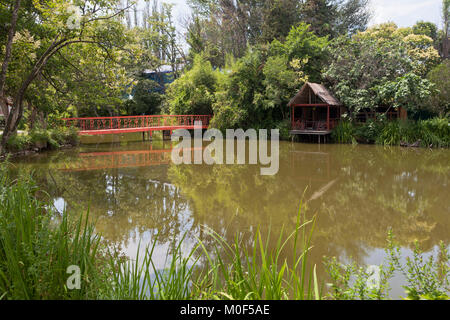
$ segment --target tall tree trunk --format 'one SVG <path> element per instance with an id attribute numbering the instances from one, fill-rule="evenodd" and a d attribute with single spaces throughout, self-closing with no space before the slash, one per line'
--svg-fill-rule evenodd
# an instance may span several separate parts
<path id="1" fill-rule="evenodd" d="M 11 20 L 10 27 L 8 31 L 7 42 L 5 50 L 5 55 L 0 74 L 0 97 L 5 97 L 4 91 L 6 79 L 6 75 L 10 61 L 11 61 L 12 51 L 13 40 L 15 35 L 18 17 L 18 13 L 20 6 L 21 0 L 16 0 L 16 1 L 12 10 Z"/>
<path id="2" fill-rule="evenodd" d="M 5 117 L 5 119 L 9 119 L 11 115 L 8 109 L 8 105 L 7 100 L 5 93 L 5 88 L 6 76 L 9 64 L 11 60 L 12 54 L 12 49 L 13 41 L 16 31 L 18 17 L 18 13 L 21 5 L 21 0 L 16 0 L 12 9 L 10 27 L 8 31 L 7 41 L 5 49 L 5 56 L 3 61 L 1 70 L 0 75 L 0 104 Z M 6 143 L 9 138 L 7 134 L 7 129 L 8 121 L 6 120 L 6 122 L 2 137 L 2 141 L 0 144 L 0 154 L 4 154 L 6 150 L 5 149 Z"/>
<path id="3" fill-rule="evenodd" d="M 449 55 L 450 45 L 449 31 L 450 27 L 450 0 L 443 0 L 443 18 L 444 28 L 443 30 L 444 32 L 442 48 L 443 50 L 442 54 L 444 59 L 449 59 L 450 57 Z"/>

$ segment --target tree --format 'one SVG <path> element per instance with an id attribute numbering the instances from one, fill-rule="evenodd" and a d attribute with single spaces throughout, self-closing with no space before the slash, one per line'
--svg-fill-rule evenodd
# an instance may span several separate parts
<path id="1" fill-rule="evenodd" d="M 158 84 L 154 81 L 147 79 L 141 79 L 133 89 L 133 99 L 128 102 L 126 115 L 141 115 L 145 114 L 147 115 L 158 114 L 163 97 L 159 90 L 160 88 Z"/>
<path id="2" fill-rule="evenodd" d="M 424 100 L 431 92 L 430 82 L 422 79 L 427 73 L 439 60 L 439 55 L 433 47 L 433 40 L 427 36 L 412 34 L 412 29 L 402 29 L 391 23 L 373 27 L 350 38 L 342 37 L 335 39 L 330 46 L 330 57 L 329 64 L 325 71 L 324 76 L 326 83 L 333 91 L 343 104 L 348 108 L 349 116 L 353 118 L 360 112 L 374 110 L 379 107 L 394 108 L 401 106 L 408 107 L 413 111 L 423 105 Z"/>
<path id="3" fill-rule="evenodd" d="M 299 59 L 305 62 L 304 69 L 305 73 L 311 81 L 320 82 L 322 67 L 326 59 L 326 53 L 324 50 L 328 43 L 326 37 L 318 37 L 310 30 L 310 26 L 304 23 L 301 23 L 297 26 L 291 28 L 289 33 L 284 42 L 276 40 L 273 41 L 270 46 L 270 51 L 271 55 L 285 55 L 289 64 L 293 59 Z"/>
<path id="4" fill-rule="evenodd" d="M 292 27 L 297 25 L 300 21 L 300 14 L 301 2 L 293 0 L 269 0 L 264 2 L 261 15 L 261 26 L 253 29 L 260 29 L 260 31 L 254 32 L 261 35 L 255 40 L 259 43 L 264 43 L 273 41 L 275 39 L 283 41 Z"/>
<path id="5" fill-rule="evenodd" d="M 369 0 L 306 0 L 301 8 L 301 17 L 303 22 L 311 25 L 311 30 L 317 35 L 322 37 L 327 36 L 334 38 L 340 35 L 350 35 L 354 34 L 358 31 L 364 31 L 371 16 L 368 6 Z"/>
<path id="6" fill-rule="evenodd" d="M 85 43 L 98 44 L 106 54 L 114 47 L 122 44 L 123 35 L 122 24 L 115 18 L 125 10 L 117 8 L 118 2 L 114 1 L 87 0 L 79 3 L 79 7 L 74 7 L 69 3 L 56 0 L 49 0 L 44 2 L 15 0 L 6 3 L 10 10 L 8 33 L 0 75 L 0 100 L 4 101 L 8 94 L 13 95 L 13 106 L 7 118 L 0 145 L 2 154 L 4 153 L 6 144 L 9 138 L 16 130 L 23 116 L 26 94 L 30 86 L 42 73 L 51 58 L 63 49 L 74 44 Z M 10 70 L 10 64 L 16 48 L 28 45 L 26 41 L 15 41 L 18 30 L 23 34 L 29 33 L 34 41 L 30 44 L 34 46 L 29 60 L 22 59 L 22 64 L 20 79 L 17 85 L 5 87 L 12 72 L 17 75 L 16 70 Z"/>
<path id="7" fill-rule="evenodd" d="M 387 81 L 373 88 L 377 94 L 381 105 L 391 107 L 395 109 L 402 107 L 407 109 L 409 114 L 414 114 L 421 110 L 431 95 L 433 90 L 433 85 L 430 81 L 419 76 L 412 72 L 406 74 L 391 81 Z"/>
<path id="8" fill-rule="evenodd" d="M 448 59 L 450 56 L 449 57 L 450 43 L 450 0 L 443 0 L 442 8 L 443 28 L 443 46 L 442 55 L 444 59 Z"/>
<path id="9" fill-rule="evenodd" d="M 433 23 L 432 22 L 418 21 L 412 28 L 413 34 L 418 35 L 424 35 L 429 37 L 434 40 L 432 41 L 437 41 L 438 31 L 438 30 L 437 26 Z"/>
<path id="10" fill-rule="evenodd" d="M 242 57 L 226 65 L 218 82 L 218 88 L 216 94 L 216 101 L 213 106 L 214 114 L 212 125 L 222 129 L 235 127 L 244 128 L 274 128 L 282 125 L 289 115 L 287 104 L 289 100 L 307 79 L 319 80 L 324 54 L 324 49 L 328 43 L 326 38 L 317 37 L 313 32 L 309 31 L 309 25 L 302 23 L 297 26 L 291 28 L 284 41 L 274 40 L 269 46 L 263 45 L 249 47 L 247 53 Z"/>
<path id="11" fill-rule="evenodd" d="M 212 68 L 211 63 L 205 59 L 202 55 L 195 56 L 192 68 L 186 72 L 179 78 L 169 85 L 167 92 L 166 103 L 163 110 L 172 114 L 212 114 L 212 106 L 214 102 L 214 95 L 216 88 L 217 80 L 217 76 L 215 72 Z"/>
<path id="12" fill-rule="evenodd" d="M 437 90 L 431 97 L 429 105 L 430 109 L 438 114 L 442 117 L 446 115 L 450 112 L 450 60 L 447 59 L 442 63 L 431 70 L 427 77 L 435 86 Z"/>

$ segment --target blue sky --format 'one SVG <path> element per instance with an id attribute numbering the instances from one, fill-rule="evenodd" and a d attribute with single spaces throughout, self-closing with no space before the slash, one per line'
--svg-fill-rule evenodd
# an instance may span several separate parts
<path id="1" fill-rule="evenodd" d="M 442 0 L 371 0 L 371 7 L 374 15 L 370 23 L 370 25 L 391 21 L 402 27 L 411 26 L 417 21 L 420 20 L 430 21 L 436 23 L 440 29 L 442 27 L 441 18 L 441 8 Z M 175 4 L 174 13 L 176 20 L 178 21 L 189 15 L 189 8 L 186 3 L 186 0 L 166 0 L 163 2 L 173 3 Z"/>

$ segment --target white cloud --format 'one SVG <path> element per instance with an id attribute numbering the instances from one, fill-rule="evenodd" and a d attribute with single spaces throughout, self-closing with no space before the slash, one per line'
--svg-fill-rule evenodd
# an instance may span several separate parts
<path id="1" fill-rule="evenodd" d="M 420 20 L 430 21 L 436 23 L 439 27 L 441 23 L 440 14 L 442 0 L 371 0 L 371 6 L 374 13 L 374 16 L 370 24 L 377 24 L 389 21 L 393 21 L 398 25 L 403 27 L 412 25 L 416 22 Z"/>

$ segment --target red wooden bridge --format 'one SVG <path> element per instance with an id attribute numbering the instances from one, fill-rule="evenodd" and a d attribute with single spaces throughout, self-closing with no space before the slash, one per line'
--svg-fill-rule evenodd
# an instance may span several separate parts
<path id="1" fill-rule="evenodd" d="M 132 116 L 110 117 L 98 117 L 76 118 L 66 118 L 62 119 L 67 127 L 75 127 L 79 129 L 79 135 L 91 135 L 114 134 L 137 132 L 150 132 L 150 134 L 154 131 L 170 131 L 171 134 L 173 130 L 182 129 L 194 129 L 195 122 L 201 122 L 201 128 L 208 128 L 211 117 L 211 115 L 147 115 L 143 116 Z"/>

